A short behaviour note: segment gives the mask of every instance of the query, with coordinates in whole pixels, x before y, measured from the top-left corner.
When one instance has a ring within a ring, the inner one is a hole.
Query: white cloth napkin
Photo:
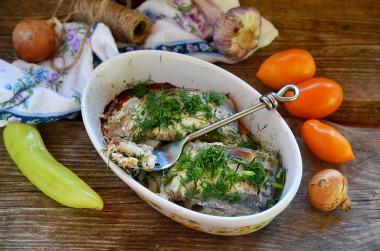
[[[239,61],[233,61],[227,58],[214,47],[211,42],[205,40],[212,35],[212,27],[205,21],[203,17],[192,3],[191,0],[147,0],[136,9],[145,14],[149,17],[152,24],[150,34],[144,43],[141,48],[150,49],[172,51],[193,56],[211,62],[237,63]],[[241,61],[249,57],[258,49],[267,46],[278,36],[279,32],[268,20],[262,17],[261,33],[259,46],[246,55]],[[213,0],[215,4],[220,6],[222,10],[226,11],[230,8],[239,6],[238,0]],[[130,48],[124,51],[136,49]]]
[[[50,60],[45,61],[37,64],[24,62],[26,61],[17,60],[11,64],[0,59],[0,126],[4,126],[9,121],[15,121],[32,124],[54,121],[63,118],[70,117],[77,114],[80,110],[80,101],[83,88],[87,80],[93,69],[93,52],[95,52],[100,59],[104,60],[115,55],[116,45],[114,40],[108,27],[99,22],[93,29],[91,33],[87,38],[81,55],[77,63],[70,69],[64,72],[60,75],[52,67]],[[63,42],[59,54],[64,60],[60,57],[54,58],[54,66],[59,67],[72,63],[80,49],[81,42],[85,35],[86,26],[80,23],[67,23],[64,27],[65,30]]]

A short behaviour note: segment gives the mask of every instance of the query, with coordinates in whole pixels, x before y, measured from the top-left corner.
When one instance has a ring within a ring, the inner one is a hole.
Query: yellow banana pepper
[[[24,175],[38,188],[49,197],[66,206],[76,208],[88,208],[101,210],[103,207],[103,202],[100,196],[81,179],[77,175],[61,164],[50,154],[46,148],[39,132],[35,126],[21,123],[10,122],[3,131],[4,142],[7,150],[10,156]]]

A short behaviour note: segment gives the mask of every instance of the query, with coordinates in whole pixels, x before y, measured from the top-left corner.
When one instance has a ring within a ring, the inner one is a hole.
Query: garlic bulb
[[[193,2],[212,27],[213,25],[213,38],[215,47],[228,58],[235,61],[238,61],[244,58],[249,52],[257,47],[259,43],[261,23],[261,18],[259,12],[254,7],[248,6],[241,6],[230,9],[225,13],[210,0],[193,0]]]
[[[214,42],[219,51],[221,51],[224,55],[230,59],[235,60],[243,59],[246,54],[258,46],[259,42],[261,22],[260,15],[257,10],[249,6],[243,6],[231,9],[217,21],[214,27],[213,36]]]

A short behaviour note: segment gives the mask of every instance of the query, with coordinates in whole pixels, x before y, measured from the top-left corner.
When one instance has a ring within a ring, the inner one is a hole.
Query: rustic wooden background
[[[316,76],[330,78],[341,84],[345,95],[342,107],[326,119],[351,141],[356,160],[342,164],[330,164],[319,160],[307,149],[299,133],[303,120],[292,117],[281,107],[280,111],[294,132],[300,147],[304,166],[303,179],[298,193],[288,208],[263,229],[249,235],[230,237],[211,235],[187,228],[163,216],[144,202],[110,171],[106,172],[106,166],[93,147],[87,135],[80,117],[72,121],[66,120],[40,125],[39,129],[47,147],[57,160],[68,167],[89,184],[103,199],[106,207],[101,211],[67,208],[45,196],[25,178],[7,154],[2,139],[2,128],[0,139],[0,249],[13,250],[17,248],[30,249],[86,249],[90,250],[109,249],[207,249],[216,248],[230,250],[260,249],[309,250],[380,250],[380,187],[379,182],[380,142],[380,2],[373,0],[357,0],[345,1],[313,0],[250,1],[241,0],[242,5],[253,5],[280,30],[280,36],[270,46],[261,49],[248,59],[235,65],[217,64],[241,78],[262,93],[272,91],[255,78],[256,71],[265,58],[278,51],[291,48],[307,49],[314,56],[317,67]],[[309,204],[306,193],[307,182],[318,170],[334,168],[347,175],[352,206],[351,211],[318,212]],[[57,0],[14,1],[2,0],[0,4],[0,59],[11,62],[16,58],[11,43],[11,32],[18,22],[26,18],[49,18],[57,5]],[[59,17],[64,17],[68,10],[65,1],[58,13]],[[133,1],[134,8],[143,1]]]

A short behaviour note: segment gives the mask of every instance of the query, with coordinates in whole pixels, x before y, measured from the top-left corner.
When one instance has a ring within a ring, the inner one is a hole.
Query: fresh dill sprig
[[[141,113],[136,115],[134,119],[134,126],[133,137],[136,142],[140,142],[152,129],[156,127],[167,128],[175,123],[180,121],[181,107],[180,103],[175,99],[169,97],[163,93],[157,94],[153,91],[150,91],[148,95],[144,104],[143,103],[144,107]]]
[[[274,196],[272,200],[269,200],[267,204],[267,208],[273,207],[280,199],[282,195],[284,188],[286,180],[286,168],[282,168],[284,167],[278,169],[276,174],[275,177],[277,179],[277,183],[272,183],[271,186],[275,188]]]
[[[261,147],[262,147],[260,142],[257,138],[250,134],[248,134],[246,135],[248,139],[244,141],[243,140],[238,143],[238,146],[241,147],[250,149],[255,150],[261,149]]]
[[[255,157],[253,161],[251,163],[247,163],[235,158],[232,159],[235,161],[235,162],[243,165],[245,170],[254,172],[254,175],[252,175],[244,178],[249,181],[254,185],[258,184],[260,185],[266,180],[268,175],[267,174],[262,163],[263,160],[261,158]]]
[[[222,105],[223,102],[226,96],[224,94],[217,92],[214,90],[210,90],[206,92],[205,91],[204,97],[206,101],[206,103],[214,103],[218,106]]]
[[[188,131],[192,129],[190,126],[185,126],[181,123],[184,115],[207,121],[213,117],[211,106],[203,101],[200,95],[194,92],[190,92],[183,87],[178,93],[175,91],[165,90],[157,93],[154,91],[150,91],[145,95],[145,102],[141,104],[141,112],[136,115],[133,120],[134,126],[134,130],[132,134],[133,138],[136,142],[141,142],[144,137],[153,129],[157,127],[161,129],[165,129],[169,128],[175,131],[175,139],[182,137],[181,133],[179,131],[181,126],[183,131]],[[141,89],[136,87],[137,92],[142,94],[144,89],[144,83],[141,84]]]
[[[182,180],[184,188],[188,184],[192,183],[196,184],[200,184],[199,187],[195,186],[191,189],[187,189],[185,195],[189,198],[198,194],[202,193],[202,200],[207,201],[211,198],[223,199],[233,203],[243,200],[239,193],[230,193],[231,187],[242,180],[242,175],[235,173],[229,165],[229,159],[225,150],[224,147],[219,147],[211,146],[205,148],[197,149],[195,156],[191,156],[191,149],[186,149],[173,168],[169,172],[177,173],[177,172],[185,170],[187,175]]]
[[[147,80],[138,82],[127,83],[126,89],[132,89],[133,94],[137,97],[140,98],[144,97],[149,91],[148,86],[153,82],[150,76],[149,76]]]
[[[226,200],[230,202],[231,203],[236,203],[241,201],[242,199],[242,197],[240,193],[236,191],[231,193],[230,193],[226,195]]]

